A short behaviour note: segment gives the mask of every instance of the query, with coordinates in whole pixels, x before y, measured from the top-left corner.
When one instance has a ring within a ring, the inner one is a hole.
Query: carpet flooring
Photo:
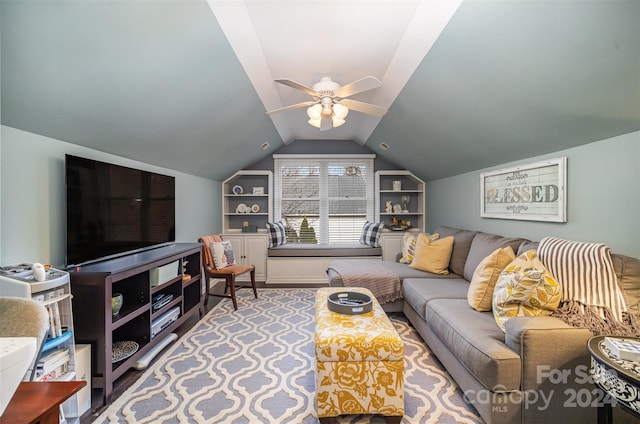
[[[234,311],[230,300],[226,299],[218,304],[177,342],[167,348],[164,354],[129,388],[96,419],[93,423],[212,423],[221,424],[286,423],[299,424],[316,423],[313,337],[314,331],[314,306],[315,289],[261,289],[257,300],[249,290],[238,291],[239,311]],[[402,423],[481,423],[476,411],[464,402],[462,393],[402,314],[391,314],[390,318],[405,343],[405,414]],[[386,421],[380,416],[344,416],[339,419],[340,423],[377,423]]]

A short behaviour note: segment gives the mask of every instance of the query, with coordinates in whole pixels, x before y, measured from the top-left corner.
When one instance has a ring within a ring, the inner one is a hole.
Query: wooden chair
[[[243,288],[252,288],[256,299],[258,297],[256,288],[255,275],[255,265],[233,265],[220,269],[216,269],[210,247],[211,242],[220,242],[224,239],[219,235],[204,235],[197,240],[203,244],[203,253],[205,277],[206,294],[204,302],[206,311],[206,306],[209,296],[213,296],[231,298],[234,306],[234,310],[237,310],[236,290]],[[225,279],[225,285],[224,294],[218,294],[210,293],[210,278],[221,279]],[[236,286],[236,277],[250,271],[251,286]]]

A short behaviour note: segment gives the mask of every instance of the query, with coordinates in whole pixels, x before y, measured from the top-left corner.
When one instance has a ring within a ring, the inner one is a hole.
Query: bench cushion
[[[342,257],[375,256],[382,256],[382,251],[381,247],[372,247],[359,244],[288,244],[268,249],[268,257]]]

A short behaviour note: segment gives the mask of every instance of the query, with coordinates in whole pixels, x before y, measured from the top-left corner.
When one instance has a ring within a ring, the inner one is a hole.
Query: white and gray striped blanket
[[[356,260],[335,260],[329,263],[328,268],[333,270],[339,274],[345,287],[363,287],[368,289],[373,293],[380,304],[391,302],[402,298],[400,279],[398,275],[389,269],[381,265],[378,261]]]
[[[629,313],[624,292],[617,280],[609,247],[603,244],[572,241],[551,237],[543,238],[538,247],[538,255],[545,266],[562,286],[563,296],[560,307],[553,315],[574,326],[587,328],[597,335],[604,334],[634,335],[638,333],[638,327],[633,315]]]

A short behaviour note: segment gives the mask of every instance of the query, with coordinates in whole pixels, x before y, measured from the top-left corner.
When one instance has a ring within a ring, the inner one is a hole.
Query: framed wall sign
[[[558,222],[566,222],[566,156],[549,160],[493,171],[481,173],[481,217]]]

